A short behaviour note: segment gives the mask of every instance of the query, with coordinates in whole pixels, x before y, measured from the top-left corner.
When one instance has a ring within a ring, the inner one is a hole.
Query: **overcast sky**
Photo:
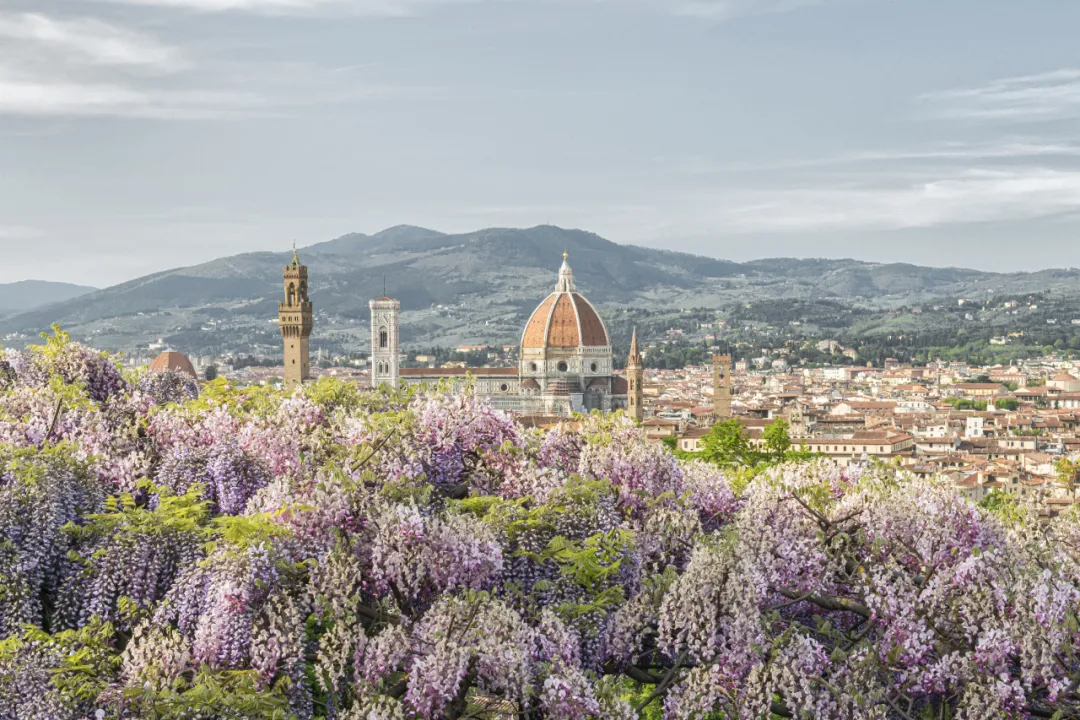
[[[588,229],[613,240],[741,260],[772,256],[841,257],[1004,270],[1080,265],[1080,3],[1063,0],[208,0],[1,0],[0,22],[0,281],[36,278],[108,285],[154,271],[250,250],[281,249],[405,223],[451,232],[546,223]]]

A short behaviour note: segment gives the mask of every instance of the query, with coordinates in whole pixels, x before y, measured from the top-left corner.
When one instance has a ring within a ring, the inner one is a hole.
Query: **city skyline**
[[[0,166],[0,244],[6,259],[0,282],[30,278],[108,284],[242,252],[283,248],[295,237],[302,245],[406,223],[454,233],[494,226],[556,225],[586,229],[616,242],[672,249],[739,261],[767,257],[838,257],[1003,271],[1079,266],[1080,139],[1070,128],[1080,110],[1080,61],[1068,35],[1080,10],[1053,3],[957,2],[945,7],[920,0],[897,7],[875,0],[784,2],[609,0],[605,2],[441,0],[12,0],[0,14]]]

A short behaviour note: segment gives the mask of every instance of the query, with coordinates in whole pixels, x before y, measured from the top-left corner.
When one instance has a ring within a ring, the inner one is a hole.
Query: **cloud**
[[[1066,68],[1044,73],[999,79],[981,86],[941,91],[924,95],[919,99],[934,106],[935,116],[957,119],[1020,121],[1041,121],[1074,117],[1080,114],[1080,69]]]
[[[892,230],[949,225],[1024,220],[1077,212],[1080,208],[1080,171],[1056,170],[1038,167],[1008,170],[966,170],[951,175],[905,184],[862,185],[852,184],[829,187],[807,187],[762,191],[728,192],[714,215],[717,226],[732,232],[809,232],[827,230]]]
[[[176,91],[145,90],[123,85],[96,83],[64,83],[45,81],[22,80],[6,77],[0,71],[0,114],[44,116],[114,116],[185,120],[237,117],[267,110],[265,101],[257,96],[241,93],[188,90]]]
[[[667,181],[680,190],[679,194],[651,198],[658,218],[670,218],[666,230],[673,235],[697,235],[707,228],[715,235],[768,234],[788,235],[897,230],[1019,221],[1080,214],[1080,139],[1010,137],[998,141],[941,143],[905,148],[845,152],[835,156],[737,164],[699,156],[655,158],[650,177],[669,176]]]
[[[19,225],[0,225],[0,240],[23,240],[38,237],[43,234],[39,229],[31,227]]]
[[[393,92],[393,88],[364,80],[352,72],[338,72],[312,64],[283,61],[239,61],[227,47],[220,56],[204,45],[197,61],[189,60],[179,49],[150,36],[92,18],[68,18],[32,13],[0,13],[0,115],[70,117],[103,116],[187,120],[198,120],[279,115],[305,105],[350,102]]]
[[[822,4],[823,0],[652,0],[651,5],[676,15],[717,20],[725,20],[740,16],[766,14],[789,11]]]
[[[161,7],[207,13],[228,12],[246,12],[273,15],[307,14],[319,12],[335,12],[347,14],[380,17],[399,17],[412,15],[425,6],[466,4],[483,0],[109,0],[114,3],[145,7]]]
[[[147,67],[165,70],[174,69],[180,65],[179,53],[173,48],[162,44],[149,37],[95,19],[85,18],[66,20],[35,13],[0,13],[0,38],[25,46],[35,46],[40,52],[63,56],[72,56],[79,61],[93,64]]]
[[[246,12],[273,15],[307,14],[324,12],[377,17],[401,17],[414,15],[426,9],[442,6],[477,4],[485,2],[524,2],[529,0],[108,0],[115,3],[146,7],[162,7],[199,12]],[[768,14],[823,4],[827,0],[593,0],[613,6],[635,6],[683,17],[716,20],[727,20],[738,16]],[[587,0],[548,0],[571,6]],[[537,3],[544,0],[530,0]]]

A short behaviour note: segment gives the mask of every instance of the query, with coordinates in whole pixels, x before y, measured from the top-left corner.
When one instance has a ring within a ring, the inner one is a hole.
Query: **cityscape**
[[[1080,3],[1025,0],[2,0],[0,21],[0,720],[1080,720],[1080,50]]]
[[[317,332],[309,290],[318,286],[295,252],[284,273],[285,289],[278,320],[284,344],[283,360],[235,367],[225,358],[189,358],[157,341],[147,348],[162,351],[152,360],[134,357],[129,364],[182,370],[198,379],[226,378],[233,383],[292,388],[325,376],[369,387],[449,383],[455,392],[469,391],[531,426],[553,428],[576,422],[580,413],[624,411],[640,423],[646,440],[691,454],[700,452],[714,425],[735,418],[751,445],[762,445],[764,429],[778,420],[786,422],[792,443],[844,469],[880,461],[917,475],[943,478],[975,503],[996,491],[1018,497],[1043,496],[1047,515],[1067,510],[1077,498],[1061,485],[1060,463],[1080,455],[1080,359],[1067,350],[993,366],[937,359],[918,364],[887,357],[881,365],[859,364],[859,352],[830,338],[813,343],[813,349],[836,362],[808,365],[785,346],[763,355],[734,360],[730,354],[708,354],[708,363],[669,370],[645,366],[646,359],[686,333],[670,327],[659,341],[639,343],[635,329],[626,360],[617,371],[605,322],[575,286],[568,252],[564,252],[554,293],[541,301],[526,325],[520,345],[461,345],[448,350],[455,356],[480,360],[476,365],[404,349],[400,345],[401,302],[385,296],[371,300],[370,351],[366,356],[310,361],[310,341]],[[705,346],[724,347],[724,320],[697,328]],[[1017,334],[989,337],[989,346],[1011,345]],[[1003,309],[1016,311],[1016,301],[1004,301]]]

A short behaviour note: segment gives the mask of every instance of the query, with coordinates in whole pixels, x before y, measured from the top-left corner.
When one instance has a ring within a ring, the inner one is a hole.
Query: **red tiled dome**
[[[150,371],[165,371],[169,370],[189,374],[192,378],[197,379],[197,375],[193,366],[189,360],[184,354],[178,352],[168,351],[159,354],[150,364]]]
[[[557,292],[548,296],[535,310],[526,326],[522,341],[522,348],[534,349],[551,347],[564,348],[606,346],[610,345],[605,326],[593,306],[582,296],[575,292]]]

